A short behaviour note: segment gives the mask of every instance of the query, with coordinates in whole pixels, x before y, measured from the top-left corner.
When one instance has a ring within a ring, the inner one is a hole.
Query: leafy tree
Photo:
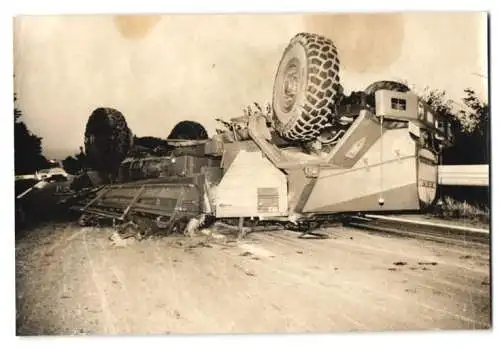
[[[421,97],[439,114],[443,115],[450,121],[455,139],[453,146],[444,150],[442,160],[443,164],[488,164],[490,159],[489,146],[489,108],[487,103],[480,100],[476,93],[470,89],[464,89],[465,95],[462,99],[463,103],[459,103],[447,98],[445,91],[426,89]]]
[[[487,103],[483,101],[481,101],[474,91],[470,89],[465,89],[466,96],[463,98],[464,104],[469,108],[468,112],[467,110],[462,111],[461,117],[463,118],[462,124],[464,124],[463,130],[469,134],[476,134],[481,137],[485,136],[488,137],[489,135],[488,128],[489,130],[489,107]]]
[[[489,110],[488,103],[482,101],[472,89],[464,89],[465,95],[462,99],[463,104],[447,99],[445,91],[435,90],[426,90],[422,97],[426,101],[433,107],[436,112],[448,118],[452,126],[452,131],[455,137],[454,144],[450,147],[443,150],[442,164],[447,165],[461,165],[488,164],[490,161],[490,143]],[[444,186],[440,188],[442,197],[448,196],[462,202],[465,201],[477,205],[483,208],[489,208],[489,187],[450,187]]]
[[[86,168],[86,156],[84,153],[83,147],[80,147],[80,151],[79,153],[74,155],[75,156],[69,156],[65,158],[62,162],[62,164],[66,172],[70,173],[68,174],[76,175]]]
[[[26,125],[22,120],[22,111],[16,106],[14,106],[14,146],[15,174],[25,174],[32,173],[40,169],[46,168],[49,166],[49,162],[42,154],[42,138],[30,132]],[[14,105],[17,101],[17,95],[14,93]]]

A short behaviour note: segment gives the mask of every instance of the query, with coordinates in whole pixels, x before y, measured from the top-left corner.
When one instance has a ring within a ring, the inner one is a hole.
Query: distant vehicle
[[[15,203],[16,221],[20,226],[24,225],[29,221],[34,222],[47,217],[54,213],[58,212],[58,203],[59,199],[70,191],[70,186],[73,176],[69,174],[61,168],[51,168],[42,170],[30,175],[22,175],[16,176],[15,187],[16,199]]]
[[[69,174],[62,168],[58,167],[54,168],[43,169],[35,173],[35,178],[38,180],[43,180],[56,176],[61,177],[68,178]]]

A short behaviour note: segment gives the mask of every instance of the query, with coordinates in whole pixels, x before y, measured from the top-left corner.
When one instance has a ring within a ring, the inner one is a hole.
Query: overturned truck
[[[169,136],[161,149],[141,155],[132,152],[132,134],[123,115],[113,109],[101,108],[89,118],[85,136],[86,153],[93,167],[106,174],[109,183],[86,191],[71,202],[72,209],[82,213],[82,223],[96,217],[108,218],[119,224],[132,223],[172,231],[184,228],[191,217],[204,221],[229,220],[241,226],[249,224],[254,226],[268,222],[299,225],[307,227],[343,213],[418,211],[432,206],[436,202],[439,158],[443,148],[453,143],[448,122],[435,113],[404,84],[391,81],[374,82],[363,90],[345,95],[340,82],[340,63],[334,43],[326,37],[302,32],[291,39],[279,63],[275,77],[272,105],[268,110],[258,109],[251,113],[225,122],[226,128],[210,138],[203,136],[194,138]]]

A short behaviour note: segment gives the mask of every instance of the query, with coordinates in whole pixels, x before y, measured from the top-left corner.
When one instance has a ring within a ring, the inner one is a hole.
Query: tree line
[[[464,90],[465,95],[462,99],[463,104],[447,99],[445,91],[435,90],[425,90],[422,97],[437,113],[447,118],[451,124],[452,132],[454,135],[454,143],[451,147],[444,149],[442,157],[442,164],[448,165],[473,164],[487,164],[490,160],[489,108],[487,103],[481,100],[473,90],[469,89]]]
[[[465,165],[488,164],[490,163],[491,148],[490,111],[488,103],[481,100],[473,90],[469,89],[465,89],[461,104],[446,98],[446,92],[437,90],[426,90],[422,98],[440,114],[446,117],[451,123],[452,132],[454,136],[454,142],[452,146],[443,150],[441,164],[446,165]],[[477,187],[473,186],[467,187],[441,186],[439,195],[442,197],[449,197],[457,201],[470,203],[484,210],[488,211],[490,206],[490,187]]]
[[[21,109],[17,107],[17,95],[14,93],[14,155],[15,173],[16,175],[25,174],[31,174],[38,170],[49,167],[51,162],[42,154],[42,138],[36,135],[30,131],[25,123],[22,119],[23,115]]]

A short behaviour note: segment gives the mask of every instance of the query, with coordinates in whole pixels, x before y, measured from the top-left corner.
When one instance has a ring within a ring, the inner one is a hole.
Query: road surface
[[[376,234],[344,227],[329,228],[330,239],[298,238],[298,233],[283,231],[250,233],[244,241],[222,243],[201,237],[173,237],[132,242],[124,247],[113,246],[108,239],[111,233],[110,229],[82,228],[66,224],[48,224],[31,231],[16,242],[17,335],[150,334],[207,333],[283,333],[450,329],[484,329],[490,327],[490,278],[488,246],[438,243]]]

